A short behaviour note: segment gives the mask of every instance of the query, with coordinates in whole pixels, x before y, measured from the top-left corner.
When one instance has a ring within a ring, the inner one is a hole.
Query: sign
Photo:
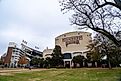
[[[62,39],[62,42],[66,42],[65,43],[67,47],[69,44],[80,44],[79,40],[82,40],[83,39],[82,34],[81,36],[77,36],[67,37]]]

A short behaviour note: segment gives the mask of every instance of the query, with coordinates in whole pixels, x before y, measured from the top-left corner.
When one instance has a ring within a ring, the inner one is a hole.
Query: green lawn
[[[40,71],[32,71],[32,70],[27,72],[19,73],[13,73],[10,75],[0,75],[0,81],[121,81],[121,69],[111,69],[113,70],[105,69],[100,69],[86,68],[83,68],[79,69],[52,69]]]

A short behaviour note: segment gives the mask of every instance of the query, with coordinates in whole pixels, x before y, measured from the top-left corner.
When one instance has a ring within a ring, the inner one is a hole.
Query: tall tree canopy
[[[53,66],[56,66],[63,65],[63,60],[61,51],[61,47],[57,45],[56,45],[53,51],[52,56]]]
[[[120,40],[116,37],[120,35],[121,37],[121,1],[119,0],[60,0],[61,6],[62,8],[60,9],[64,12],[71,11],[72,15],[72,18],[70,19],[72,24],[80,27],[78,28],[80,29],[89,28],[106,36],[111,40],[119,47],[121,47],[121,38]]]

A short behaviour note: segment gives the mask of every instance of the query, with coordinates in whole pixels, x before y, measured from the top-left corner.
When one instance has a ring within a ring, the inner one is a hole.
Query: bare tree
[[[61,8],[62,6],[61,10],[67,12],[67,11],[71,11],[72,15],[72,19],[71,17],[70,20],[73,25],[79,26],[79,29],[89,28],[106,36],[111,40],[119,47],[121,47],[121,40],[118,40],[120,39],[116,37],[119,36],[121,32],[121,1],[119,0],[61,0],[60,2],[61,4]]]
[[[97,33],[94,37],[93,42],[87,47],[90,48],[89,54],[90,53],[91,53],[93,57],[91,58],[94,59],[95,59],[96,56],[96,60],[99,59],[101,60],[103,58],[98,58],[101,56],[102,57],[107,56],[107,59],[104,60],[107,60],[109,68],[111,69],[113,67],[110,65],[116,65],[116,66],[120,64],[121,60],[121,50],[111,41],[105,36],[101,34]],[[96,53],[98,54],[95,54]]]

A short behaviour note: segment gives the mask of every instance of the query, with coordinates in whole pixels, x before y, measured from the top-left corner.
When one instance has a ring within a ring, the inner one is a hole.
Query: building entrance
[[[66,68],[70,68],[70,61],[65,61],[65,66]]]

